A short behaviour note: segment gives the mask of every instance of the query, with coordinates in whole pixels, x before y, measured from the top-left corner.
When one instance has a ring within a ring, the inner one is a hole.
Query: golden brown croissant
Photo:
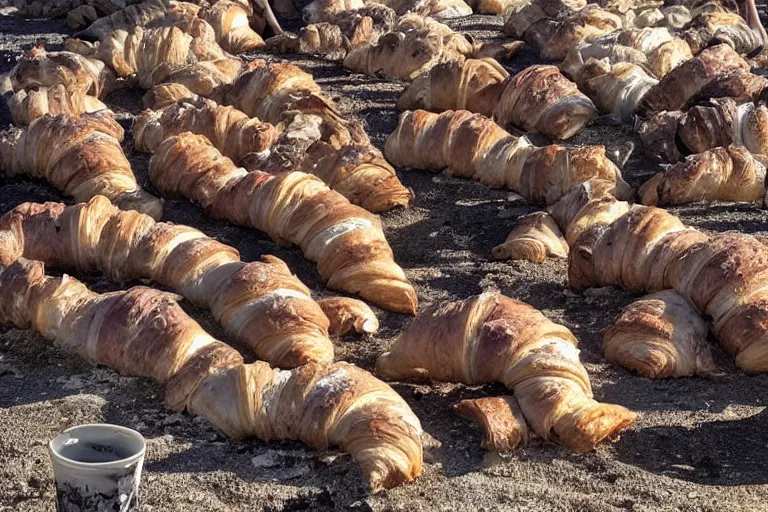
[[[704,104],[694,106],[686,112],[664,113],[658,114],[640,126],[639,133],[644,146],[656,154],[660,143],[664,145],[665,151],[657,153],[665,161],[674,163],[680,159],[682,154],[693,154],[700,153],[719,147],[733,144],[744,147],[750,152],[760,155],[768,155],[768,108],[763,104],[757,104],[750,102],[738,104],[730,98],[712,99]]]
[[[238,59],[226,58],[194,63],[177,68],[169,73],[165,83],[152,87],[145,95],[143,101],[146,108],[160,109],[181,99],[195,99],[197,95],[208,97],[214,94],[217,88],[231,84],[240,74],[243,70],[243,62]]]
[[[69,51],[49,52],[41,45],[34,48],[25,54],[9,72],[11,87],[13,92],[40,87],[50,87],[58,85],[63,85],[69,93],[79,92],[97,97],[103,97],[106,92],[106,83],[108,79],[108,74],[103,63],[94,59],[90,59]]]
[[[748,26],[742,16],[734,12],[710,12],[698,13],[691,21],[686,30],[682,31],[681,37],[685,39],[694,54],[698,54],[705,48],[713,44],[727,44],[739,54],[750,54],[763,47],[763,42],[757,32]]]
[[[707,340],[708,328],[706,323],[690,303],[675,291],[666,290],[645,297],[630,304],[616,321],[605,333],[603,339],[603,349],[607,359],[649,378],[681,377],[695,375],[712,376],[718,373],[712,357],[710,346]]]
[[[506,34],[518,39],[524,39],[527,31],[541,30],[544,26],[552,24],[554,19],[560,16],[568,16],[588,5],[586,0],[515,0],[508,5],[505,14],[506,18],[504,28]]]
[[[107,109],[107,106],[95,97],[84,94],[81,90],[68,91],[64,85],[61,84],[49,87],[41,87],[27,90],[22,89],[7,98],[7,102],[13,123],[19,126],[25,126],[41,116],[64,114],[71,117],[76,117],[84,113],[89,113]]]
[[[706,49],[697,56],[685,62],[670,72],[645,94],[637,109],[637,113],[642,117],[649,117],[654,114],[665,110],[670,111],[682,109],[699,91],[719,75],[739,70],[749,71],[749,64],[728,45],[721,44]]]
[[[252,11],[249,3],[242,3],[230,0],[216,0],[211,6],[200,9],[199,17],[209,23],[214,30],[217,42],[225,51],[236,54],[252,51],[267,46],[259,34],[251,28],[249,21]]]
[[[648,205],[679,205],[703,200],[710,201],[725,201],[764,202],[766,191],[766,166],[768,158],[755,156],[742,146],[732,145],[725,147],[718,147],[698,154],[692,155],[652,177],[638,191],[642,203]]]
[[[360,46],[352,50],[345,58],[343,64],[349,70],[371,76],[382,74],[387,77],[402,80],[412,80],[439,63],[449,61],[462,60],[473,53],[475,47],[462,35],[458,34],[447,26],[434,20],[415,15],[404,15],[398,22],[392,31],[380,37],[378,42]]]
[[[268,165],[258,159],[251,163],[242,162],[248,169],[299,170],[315,174],[354,203],[372,212],[380,212],[409,204],[414,194],[400,183],[393,169],[371,143],[361,124],[357,119],[345,117],[331,100],[322,94],[322,90],[310,74],[287,62],[268,63],[263,60],[256,60],[249,63],[245,71],[231,83],[219,86],[210,96],[219,103],[234,106],[250,116],[275,125],[282,125],[282,132],[287,144],[294,145],[301,139],[309,143],[298,152],[281,167],[273,162]],[[177,86],[172,89],[163,87],[153,89],[153,98],[165,103],[174,98],[189,96],[189,92]]]
[[[333,361],[333,347],[327,336],[328,320],[309,294],[309,290],[293,275],[282,261],[272,256],[264,256],[261,262],[242,263],[236,250],[206,236],[202,232],[187,226],[156,222],[145,215],[117,210],[105,197],[96,196],[88,202],[69,207],[59,203],[25,203],[5,216],[4,224],[21,221],[25,237],[25,256],[53,266],[88,271],[98,270],[115,281],[123,282],[138,279],[150,279],[177,291],[196,305],[208,308],[227,333],[260,359],[278,367],[291,368],[311,361],[328,362]]]
[[[323,451],[334,445],[349,453],[361,466],[364,475],[373,491],[395,486],[418,477],[421,472],[423,454],[420,422],[402,398],[389,386],[362,369],[346,363],[325,364],[310,363],[291,371],[275,370],[262,361],[246,365],[237,351],[212,337],[181,309],[170,294],[143,287],[104,294],[94,293],[71,277],[47,277],[41,263],[22,259],[0,269],[0,323],[33,329],[62,347],[78,354],[93,363],[108,366],[123,374],[150,377],[165,387],[165,403],[170,409],[203,416],[234,440],[254,436],[266,440],[279,439],[298,440]]]
[[[513,450],[519,446],[527,444],[532,436],[528,425],[517,401],[513,396],[501,396],[462,400],[453,406],[453,411],[461,417],[472,420],[479,424],[483,431],[484,437],[480,444],[485,450],[503,452]]]
[[[505,187],[520,194],[529,201],[550,204],[556,201],[569,190],[582,182],[595,178],[602,178],[616,183],[619,197],[630,198],[631,191],[616,167],[606,156],[604,146],[589,146],[578,148],[567,148],[556,145],[535,148],[526,138],[512,136],[491,120],[481,115],[465,111],[447,111],[439,115],[421,110],[403,113],[396,131],[389,137],[385,145],[385,155],[395,166],[434,170],[446,169],[453,175],[476,179],[493,187]]]
[[[200,204],[211,216],[258,229],[270,235],[276,243],[299,245],[307,258],[318,263],[318,270],[329,288],[357,294],[380,307],[394,311],[416,313],[417,296],[401,268],[394,262],[392,252],[384,236],[379,219],[365,210],[352,204],[341,195],[330,189],[319,178],[300,172],[289,172],[275,175],[239,168],[229,159],[223,156],[202,136],[186,133],[167,139],[160,145],[150,162],[150,177],[157,188],[165,195],[185,197]]]
[[[703,88],[692,99],[690,103],[695,104],[717,98],[730,98],[739,103],[750,101],[765,101],[768,97],[768,78],[758,75],[746,70],[739,69],[733,72],[718,76]]]
[[[0,134],[0,173],[11,176],[24,174],[45,179],[64,193],[74,197],[75,201],[84,202],[97,195],[104,195],[122,209],[140,211],[156,219],[162,217],[162,202],[140,188],[120,144],[123,134],[123,129],[106,110],[73,118],[66,115],[47,116],[36,119],[26,129],[13,129]]]
[[[435,380],[479,384],[500,381],[513,391],[532,430],[543,439],[559,443],[574,451],[588,451],[632,425],[637,415],[620,406],[600,403],[593,399],[589,378],[578,357],[577,340],[566,327],[553,323],[535,308],[497,293],[484,294],[433,308],[421,314],[377,361],[377,373],[385,378],[394,379],[430,378]]]
[[[379,322],[374,313],[368,305],[361,301],[345,297],[332,297],[334,298],[321,299],[317,302],[330,321],[329,334],[332,336],[342,336],[354,330],[359,333],[373,334],[377,332],[379,327]]]
[[[492,253],[495,259],[527,260],[536,263],[542,263],[549,257],[568,258],[568,246],[559,228],[551,215],[545,212],[537,212],[520,218],[514,229],[508,235],[505,242],[493,248]]]
[[[159,111],[146,110],[133,122],[133,135],[135,148],[140,151],[152,153],[166,138],[186,132],[198,133],[206,137],[224,155],[235,161],[239,161],[248,154],[269,151],[279,138],[279,130],[274,126],[249,117],[244,113],[230,106],[222,106],[210,100],[200,98],[194,102],[182,101],[172,104]]]
[[[401,110],[421,108],[437,112],[456,109],[465,109],[491,117],[503,125],[512,124],[528,132],[542,133],[556,139],[566,139],[576,134],[589,122],[597,116],[597,110],[590,100],[578,90],[577,86],[564,77],[555,66],[538,65],[530,66],[512,77],[493,59],[469,59],[463,62],[449,62],[434,67],[413,82],[397,102]]]
[[[750,235],[733,232],[709,236],[695,229],[686,227],[678,218],[662,209],[638,205],[632,205],[605,198],[588,204],[579,211],[579,220],[585,227],[571,247],[569,262],[569,284],[578,289],[590,286],[617,285],[629,290],[653,292],[673,288],[711,320],[710,324],[724,350],[735,357],[737,366],[747,371],[760,372],[768,371],[768,334],[766,330],[768,311],[765,288],[765,270],[768,266],[768,247]]]
[[[147,89],[166,80],[172,71],[183,66],[201,61],[206,61],[227,58],[225,52],[217,43],[213,28],[202,19],[194,18],[185,27],[170,26],[148,29],[138,26],[129,31],[117,30],[113,32],[101,42],[96,53],[96,58],[104,62],[121,77],[136,76],[141,87]]]

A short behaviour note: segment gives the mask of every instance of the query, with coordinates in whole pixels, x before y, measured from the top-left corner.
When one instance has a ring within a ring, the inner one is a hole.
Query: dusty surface
[[[423,476],[414,483],[370,497],[356,465],[345,453],[314,453],[297,443],[229,442],[203,420],[165,412],[160,388],[147,379],[121,377],[108,369],[92,367],[54,347],[35,334],[5,328],[0,335],[0,510],[53,510],[53,489],[46,442],[61,429],[80,423],[107,421],[136,428],[146,436],[149,446],[141,511],[341,510],[410,511],[549,511],[670,510],[703,511],[768,510],[768,410],[768,376],[745,376],[718,347],[715,355],[728,376],[719,382],[696,378],[653,382],[604,363],[600,349],[601,333],[633,297],[616,289],[595,289],[578,295],[565,286],[566,264],[552,261],[539,265],[490,261],[490,249],[503,240],[518,216],[534,209],[509,192],[492,190],[477,183],[407,170],[399,178],[417,193],[414,207],[383,215],[387,236],[398,260],[418,289],[422,308],[438,301],[457,299],[494,287],[508,295],[529,302],[576,332],[598,399],[621,404],[641,413],[639,423],[617,443],[579,456],[554,445],[535,444],[508,456],[486,454],[478,447],[481,437],[476,426],[453,416],[449,406],[459,399],[503,392],[502,387],[427,386],[395,385],[442,447],[429,453]],[[361,117],[378,145],[396,126],[394,103],[404,85],[349,75],[336,64],[314,60],[300,60],[347,112]],[[189,202],[168,202],[166,220],[187,223],[239,249],[246,261],[268,252],[281,257],[319,295],[326,293],[313,265],[296,250],[279,249],[260,233],[207,219]],[[767,212],[751,205],[694,205],[676,210],[690,224],[712,231],[738,230],[768,236]],[[19,51],[42,37],[55,44],[63,39],[63,23],[0,17],[0,72],[8,70]],[[380,311],[382,333],[370,338],[351,337],[336,343],[338,357],[372,370],[375,358],[409,321],[407,317]],[[22,179],[0,182],[0,213],[24,201],[63,200],[62,196],[46,184]],[[624,154],[632,144],[630,130],[601,119],[570,143],[605,143]],[[488,17],[472,17],[456,25],[483,37],[498,35],[498,22]],[[654,172],[654,167],[633,153],[624,171],[634,187]],[[138,110],[140,94],[120,92],[106,101],[127,115]],[[130,135],[125,144],[136,173],[146,180],[146,158],[131,151]],[[213,335],[223,336],[207,312],[188,309]],[[100,292],[115,288],[98,276],[77,275]],[[508,63],[513,70],[523,67],[532,60],[525,54]],[[7,111],[0,109],[0,125],[8,125]]]

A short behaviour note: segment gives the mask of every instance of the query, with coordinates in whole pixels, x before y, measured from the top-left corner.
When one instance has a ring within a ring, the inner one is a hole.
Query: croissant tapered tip
[[[663,173],[657,173],[640,187],[638,193],[641,204],[648,206],[657,206],[659,202],[659,196],[658,187],[664,177]]]
[[[161,220],[163,213],[163,201],[143,190],[134,190],[122,194],[112,199],[112,202],[122,210],[134,210],[147,215],[156,220]]]

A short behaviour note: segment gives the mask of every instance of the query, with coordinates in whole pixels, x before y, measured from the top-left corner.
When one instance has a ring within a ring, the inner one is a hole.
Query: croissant
[[[146,108],[160,109],[181,99],[195,100],[197,96],[211,97],[219,88],[231,84],[243,72],[243,62],[237,59],[224,58],[194,63],[179,67],[168,73],[165,83],[153,87],[144,95],[143,102]]]
[[[569,284],[576,289],[592,286],[617,285],[629,290],[653,292],[672,288],[688,300],[709,319],[713,331],[726,352],[734,356],[737,366],[748,372],[768,372],[768,336],[763,319],[768,315],[765,294],[765,269],[768,262],[768,247],[750,235],[733,232],[709,236],[695,229],[686,227],[677,217],[661,209],[603,199],[589,204],[580,211],[580,222],[587,227],[571,246],[569,262]],[[624,207],[613,208],[614,203]]]
[[[729,45],[721,44],[703,50],[698,56],[688,60],[670,72],[646,93],[638,106],[637,113],[642,117],[649,117],[654,114],[663,111],[681,110],[688,102],[694,96],[717,76],[739,70],[749,71],[749,65]]]
[[[170,72],[177,68],[196,62],[226,58],[226,54],[217,43],[213,28],[200,18],[194,18],[186,27],[170,26],[148,29],[139,26],[130,31],[116,30],[101,42],[96,53],[96,58],[104,62],[121,77],[127,77],[136,74],[140,87],[147,89],[166,80]]]
[[[600,112],[606,114],[611,114],[623,121],[628,122],[634,118],[634,113],[645,97],[660,82],[647,74],[643,67],[629,62],[621,62],[611,65],[606,59],[600,60],[590,59],[581,70],[579,76],[581,88],[594,103]]]
[[[279,367],[295,367],[310,361],[329,362],[333,360],[333,348],[327,336],[328,322],[318,304],[310,298],[308,289],[293,275],[282,261],[272,256],[264,256],[261,262],[242,263],[236,250],[206,236],[202,232],[187,226],[156,222],[141,213],[119,211],[105,197],[97,196],[88,202],[69,207],[59,203],[24,203],[4,216],[1,223],[6,226],[18,221],[24,233],[24,255],[55,267],[91,272],[98,270],[114,281],[123,282],[138,279],[150,279],[180,293],[194,304],[209,309],[229,334],[257,357]]]
[[[263,123],[230,106],[221,106],[210,100],[200,98],[194,102],[181,101],[158,111],[146,110],[133,122],[133,135],[135,148],[140,151],[152,153],[165,139],[188,131],[204,135],[224,155],[237,162],[250,153],[259,153],[270,150],[279,137],[279,129],[268,123]]]
[[[500,381],[514,392],[524,416],[536,434],[546,440],[557,442],[574,451],[588,451],[632,425],[637,415],[620,406],[600,403],[593,399],[589,378],[578,357],[577,340],[566,327],[553,323],[535,308],[497,293],[484,294],[433,308],[421,314],[377,361],[377,373],[387,379],[431,378],[435,380],[479,384]]]
[[[266,42],[268,48],[275,52],[320,55],[336,60],[342,60],[351,49],[368,43],[375,44],[381,36],[394,28],[396,20],[395,12],[390,8],[380,4],[371,4],[359,9],[343,11],[328,17],[326,21],[309,24],[301,29],[298,35],[287,33],[269,38]]]
[[[721,43],[726,44],[740,54],[750,54],[763,47],[763,42],[757,32],[748,26],[739,14],[732,12],[702,12],[693,18],[688,29],[684,30],[681,35],[686,41],[695,55],[714,43]]]
[[[660,141],[664,141],[665,147],[675,148],[661,153],[661,157],[668,157],[666,161],[675,162],[680,159],[682,154],[692,154],[701,153],[718,147],[731,145],[744,146],[749,152],[760,155],[768,155],[768,108],[764,105],[750,102],[739,105],[731,98],[714,99],[707,103],[693,107],[686,112],[658,114],[641,125],[639,132],[643,143],[647,148],[656,150]]]
[[[364,8],[366,3],[362,0],[313,0],[302,8],[302,18],[309,24],[313,24],[327,21],[334,16],[346,12],[356,11]]]
[[[551,60],[562,60],[571,48],[581,41],[588,42],[623,27],[622,17],[591,4],[577,10],[565,11],[559,15],[537,18],[538,16],[519,18],[513,9],[504,25],[504,32],[513,37],[522,38],[534,47],[539,49],[540,58]],[[529,24],[529,19],[536,20],[533,24]]]
[[[379,327],[379,323],[374,313],[367,304],[359,300],[343,297],[333,297],[335,298],[322,299],[317,302],[330,321],[329,334],[332,336],[343,336],[353,330],[360,333],[372,334],[377,332]]]
[[[425,17],[430,17],[439,20],[444,20],[464,17],[472,15],[472,8],[463,0],[430,0],[426,1],[418,0],[376,0],[380,3],[389,7],[395,11],[398,15],[413,14]]]
[[[106,93],[106,85],[108,78],[108,74],[103,63],[94,59],[90,59],[69,51],[47,52],[41,44],[28,52],[16,63],[9,73],[12,92],[42,87],[51,87],[62,84],[68,92],[85,94],[97,97],[103,97]]]
[[[512,124],[528,132],[541,133],[557,139],[566,139],[578,133],[583,127],[597,116],[597,110],[590,100],[578,90],[577,86],[564,77],[555,66],[538,65],[530,66],[512,77],[493,59],[470,59],[463,62],[450,62],[436,66],[413,82],[398,101],[397,107],[402,110],[421,108],[437,112],[454,109],[465,109],[491,117],[503,125]]]
[[[739,103],[751,101],[765,101],[768,97],[768,78],[750,72],[750,71],[739,69],[733,72],[718,76],[701,89],[699,93],[692,98],[689,104],[696,104],[713,99],[720,98],[730,98]]]
[[[80,90],[74,90],[69,93],[64,85],[60,84],[55,86],[27,90],[22,89],[7,98],[7,102],[13,123],[19,126],[25,126],[41,116],[64,114],[71,117],[76,117],[84,113],[89,113],[107,109],[107,106],[98,99],[92,96],[86,95]]]
[[[293,145],[300,139],[311,139],[304,152],[296,154],[288,163],[289,170],[299,169],[315,174],[354,203],[372,212],[380,212],[409,204],[414,195],[400,183],[393,169],[373,145],[358,120],[344,117],[332,101],[323,95],[321,89],[310,74],[289,63],[268,63],[263,60],[254,60],[232,83],[219,86],[210,97],[219,103],[234,106],[250,116],[275,125],[282,124],[286,143]],[[178,89],[162,92],[155,88],[152,95],[164,101],[186,95]],[[262,161],[256,160],[254,166],[244,163],[249,169],[265,169]],[[309,124],[315,127],[308,134],[305,128]]]
[[[257,171],[249,172],[235,166],[231,160],[223,156],[202,136],[186,133],[167,139],[160,145],[150,162],[149,175],[156,187],[165,195],[185,197],[198,203],[213,217],[256,228],[269,234],[277,243],[299,245],[307,258],[318,263],[318,270],[329,288],[357,294],[380,307],[394,311],[415,313],[417,306],[416,294],[401,268],[396,264],[377,217],[350,203],[341,195],[330,189],[318,178],[301,172],[291,172],[273,175]]]
[[[165,386],[166,404],[170,409],[204,417],[234,440],[255,436],[265,440],[278,439],[299,440],[316,449],[338,446],[356,458],[373,492],[415,479],[421,472],[423,454],[420,423],[403,399],[390,387],[367,372],[347,363],[324,364],[310,363],[291,371],[274,370],[265,362],[245,364],[237,351],[212,337],[181,309],[170,294],[143,287],[103,294],[94,293],[71,277],[47,277],[42,263],[22,259],[0,270],[0,322],[34,330],[63,347],[96,364],[108,366],[124,374],[150,377]]]
[[[717,375],[717,371],[707,339],[708,329],[707,324],[689,302],[675,291],[666,290],[645,297],[629,305],[617,320],[604,334],[603,349],[607,359],[649,378],[681,377],[694,375],[709,376]]]
[[[527,444],[532,436],[528,425],[517,401],[513,396],[502,396],[463,400],[453,406],[453,411],[461,417],[475,421],[483,428],[484,436],[481,445],[485,450],[503,452],[510,451],[519,446]]]
[[[199,15],[202,19],[209,23],[214,30],[217,42],[225,51],[236,54],[252,51],[267,46],[260,35],[250,27],[249,18],[252,13],[249,3],[243,4],[239,2],[230,0],[217,0],[212,6],[201,9]]]
[[[492,253],[495,259],[527,260],[536,263],[542,263],[549,257],[568,258],[568,246],[560,230],[551,215],[545,212],[537,212],[521,218],[515,227],[510,233],[504,243],[493,248]]]
[[[75,33],[73,37],[87,41],[101,41],[108,37],[114,30],[124,30],[128,31],[138,26],[144,27],[161,20],[164,25],[168,26],[191,19],[197,15],[200,7],[194,3],[163,0],[146,0],[140,3],[129,5],[110,14],[96,20],[85,29]]]
[[[162,202],[140,188],[134,176],[129,163],[119,143],[123,136],[123,129],[106,110],[74,118],[66,115],[47,116],[36,119],[25,129],[12,129],[0,134],[0,174],[11,176],[24,174],[45,179],[64,193],[73,197],[78,202],[86,201],[98,194],[105,196],[122,209],[140,211],[156,219],[162,216]]]
[[[616,183],[619,197],[630,197],[631,192],[615,165],[608,159],[603,146],[589,146],[578,148],[567,148],[556,145],[535,148],[526,138],[512,136],[491,120],[481,115],[465,111],[446,111],[440,115],[419,110],[402,113],[398,127],[385,144],[386,158],[396,166],[435,170],[447,169],[453,175],[477,179],[490,186],[507,188],[520,194],[529,201],[550,204],[555,202],[566,192],[581,182],[594,178],[602,178]]]
[[[544,27],[553,24],[555,18],[561,16],[565,17],[587,6],[587,0],[515,0],[506,8],[504,13],[505,17],[504,32],[508,35],[517,39],[524,39],[527,31],[540,31]]]
[[[434,20],[415,15],[406,15],[401,17],[394,29],[381,37],[378,42],[359,46],[348,53],[343,62],[344,67],[354,72],[375,76],[380,73],[389,78],[409,81],[441,62],[457,60],[461,61],[472,53],[474,49],[471,43],[463,36],[455,32],[447,26]]]
[[[642,186],[638,192],[642,203],[648,205],[678,205],[702,200],[713,201],[727,201],[764,202],[766,191],[766,166],[768,158],[760,158],[752,154],[742,146],[731,145],[726,147],[719,147],[691,156],[655,175]]]

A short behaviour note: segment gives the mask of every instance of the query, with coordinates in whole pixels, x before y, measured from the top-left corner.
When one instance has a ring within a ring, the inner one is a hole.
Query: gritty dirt
[[[382,215],[387,237],[399,263],[416,286],[422,308],[441,301],[454,300],[494,288],[511,297],[526,301],[575,332],[598,400],[621,404],[639,413],[639,423],[618,442],[585,454],[573,454],[558,446],[536,442],[511,454],[485,454],[479,445],[481,437],[477,426],[452,415],[449,407],[459,399],[504,393],[502,386],[421,385],[393,384],[440,445],[427,451],[424,473],[417,481],[371,497],[354,460],[340,452],[316,453],[295,442],[228,441],[204,420],[164,411],[161,387],[147,379],[121,377],[109,369],[93,367],[30,332],[0,327],[0,510],[52,511],[54,492],[46,442],[65,427],[88,422],[109,422],[136,428],[149,440],[142,489],[141,511],[323,511],[327,510],[396,511],[768,511],[768,393],[768,375],[748,376],[734,367],[732,360],[716,347],[716,359],[727,375],[718,382],[701,378],[650,381],[605,363],[600,350],[601,334],[634,297],[613,287],[575,293],[566,286],[566,262],[494,262],[489,251],[503,240],[519,216],[537,209],[509,191],[493,190],[478,183],[419,171],[398,170],[399,178],[417,194],[414,206]],[[311,71],[325,91],[348,113],[360,117],[378,146],[396,127],[398,115],[393,106],[405,84],[351,75],[337,64],[316,59],[290,59]],[[208,219],[191,203],[169,201],[164,220],[189,224],[236,248],[248,262],[268,253],[281,257],[318,296],[328,295],[313,265],[296,249],[279,248],[261,233]],[[756,206],[740,204],[694,205],[673,210],[689,224],[710,231],[738,230],[768,237],[767,212]],[[635,151],[631,130],[602,117],[568,144],[606,144],[618,162],[627,158],[624,176],[635,188],[658,169]],[[0,72],[8,71],[21,51],[43,38],[54,48],[67,36],[63,22],[0,16]],[[409,317],[377,310],[383,327],[377,337],[348,337],[336,342],[337,357],[373,371],[375,359],[408,323]],[[68,200],[44,182],[22,179],[0,181],[0,214],[25,201]],[[141,110],[139,91],[119,91],[105,99],[129,129],[131,116]],[[499,37],[499,20],[475,15],[453,25],[481,39]],[[124,145],[136,173],[146,187],[147,156],[133,152],[130,131]],[[227,339],[207,312],[182,304],[212,335]],[[99,275],[76,275],[98,291],[118,289]],[[536,61],[531,53],[524,52],[505,64],[514,72]],[[2,101],[0,127],[10,121]]]

